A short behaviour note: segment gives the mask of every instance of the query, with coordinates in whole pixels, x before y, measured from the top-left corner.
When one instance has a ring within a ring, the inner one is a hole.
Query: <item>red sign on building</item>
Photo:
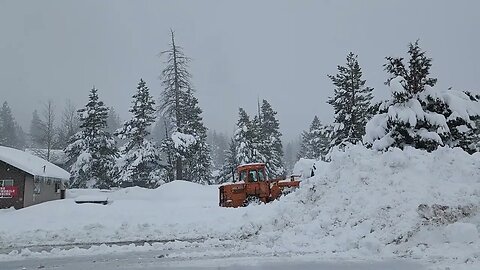
[[[0,187],[0,198],[15,198],[17,195],[18,191],[18,187],[16,186],[6,186],[4,187]]]

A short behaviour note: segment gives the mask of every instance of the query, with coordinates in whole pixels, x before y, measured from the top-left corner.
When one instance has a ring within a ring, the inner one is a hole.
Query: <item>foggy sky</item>
[[[165,59],[158,57],[158,53],[168,48],[170,27],[175,30],[177,42],[192,59],[190,69],[206,127],[231,134],[237,120],[238,108],[243,106],[251,116],[256,112],[257,98],[269,100],[278,115],[285,141],[291,139],[307,128],[315,114],[325,123],[333,122],[333,111],[326,101],[333,93],[333,85],[326,75],[336,73],[336,65],[344,64],[347,52],[352,51],[357,54],[368,85],[375,88],[376,99],[387,97],[388,90],[383,83],[387,77],[382,67],[385,56],[405,56],[408,43],[420,38],[420,45],[433,60],[432,75],[438,78],[438,87],[479,92],[480,59],[478,53],[480,46],[480,1],[342,1],[198,1],[10,1],[0,0],[0,102],[8,101],[17,120],[27,132],[33,110],[41,108],[48,99],[53,99],[59,112],[65,100],[71,99],[77,107],[83,106],[93,85],[99,89],[100,98],[109,106],[114,106],[123,120],[127,120],[131,98],[140,79],[143,78],[157,100],[162,89],[158,76],[163,68]]]

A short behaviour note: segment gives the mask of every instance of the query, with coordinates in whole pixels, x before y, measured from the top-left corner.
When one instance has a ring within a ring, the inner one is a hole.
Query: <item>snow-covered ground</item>
[[[402,151],[394,149],[384,153],[353,146],[343,152],[333,152],[329,163],[317,162],[315,176],[304,180],[297,191],[271,204],[232,209],[218,207],[218,186],[203,186],[183,181],[168,183],[155,190],[131,188],[108,192],[93,190],[70,190],[66,200],[46,203],[19,210],[0,210],[0,249],[9,254],[0,255],[0,260],[13,260],[26,257],[42,256],[46,257],[142,250],[191,249],[188,253],[177,252],[170,257],[187,258],[209,256],[216,257],[243,256],[291,256],[295,254],[314,254],[323,258],[372,259],[411,258],[426,262],[431,269],[480,269],[479,215],[480,195],[480,155],[471,156],[459,149],[442,148],[432,153],[411,149]],[[36,248],[28,246],[102,243],[111,241],[112,247],[105,246],[64,250],[60,246],[47,253],[31,252]],[[108,197],[111,203],[107,205],[77,204],[73,201],[80,196]],[[296,172],[309,173],[312,161],[304,160],[296,165]],[[147,244],[122,246],[118,243],[147,239]]]

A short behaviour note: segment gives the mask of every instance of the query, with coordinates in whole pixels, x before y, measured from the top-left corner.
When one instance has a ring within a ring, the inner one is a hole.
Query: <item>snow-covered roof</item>
[[[70,173],[59,167],[41,158],[26,152],[17,149],[1,146],[0,147],[0,160],[13,166],[34,176],[39,176],[55,178],[66,180],[70,179]]]
[[[50,152],[50,156],[49,161],[54,164],[56,165],[60,165],[65,164],[67,161],[67,157],[66,153],[62,150],[58,149],[51,149]],[[46,159],[48,150],[47,149],[37,148],[28,148],[23,151],[32,154],[41,158]]]
[[[242,164],[238,166],[238,168],[242,167],[253,166],[261,166],[266,164],[264,163],[248,163],[246,164]]]

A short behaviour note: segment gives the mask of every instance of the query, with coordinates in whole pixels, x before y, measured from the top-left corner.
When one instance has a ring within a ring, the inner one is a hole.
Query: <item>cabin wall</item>
[[[0,180],[13,180],[13,185],[17,190],[16,195],[11,198],[7,198],[3,196],[0,196],[0,208],[9,208],[13,206],[16,210],[24,207],[24,193],[25,181],[26,173],[4,162],[0,161]]]
[[[33,184],[34,188],[33,197],[33,204],[36,204],[48,201],[60,199],[60,190],[59,188],[57,193],[55,187],[57,182],[50,180],[45,181],[43,180],[37,180],[32,179]]]
[[[17,191],[14,197],[9,198],[3,197],[0,189],[0,209],[13,207],[17,209],[48,201],[61,199],[61,189],[64,189],[64,185],[57,181],[41,179],[36,179],[31,175],[23,171],[4,162],[0,161],[0,180],[13,180],[13,185]]]

